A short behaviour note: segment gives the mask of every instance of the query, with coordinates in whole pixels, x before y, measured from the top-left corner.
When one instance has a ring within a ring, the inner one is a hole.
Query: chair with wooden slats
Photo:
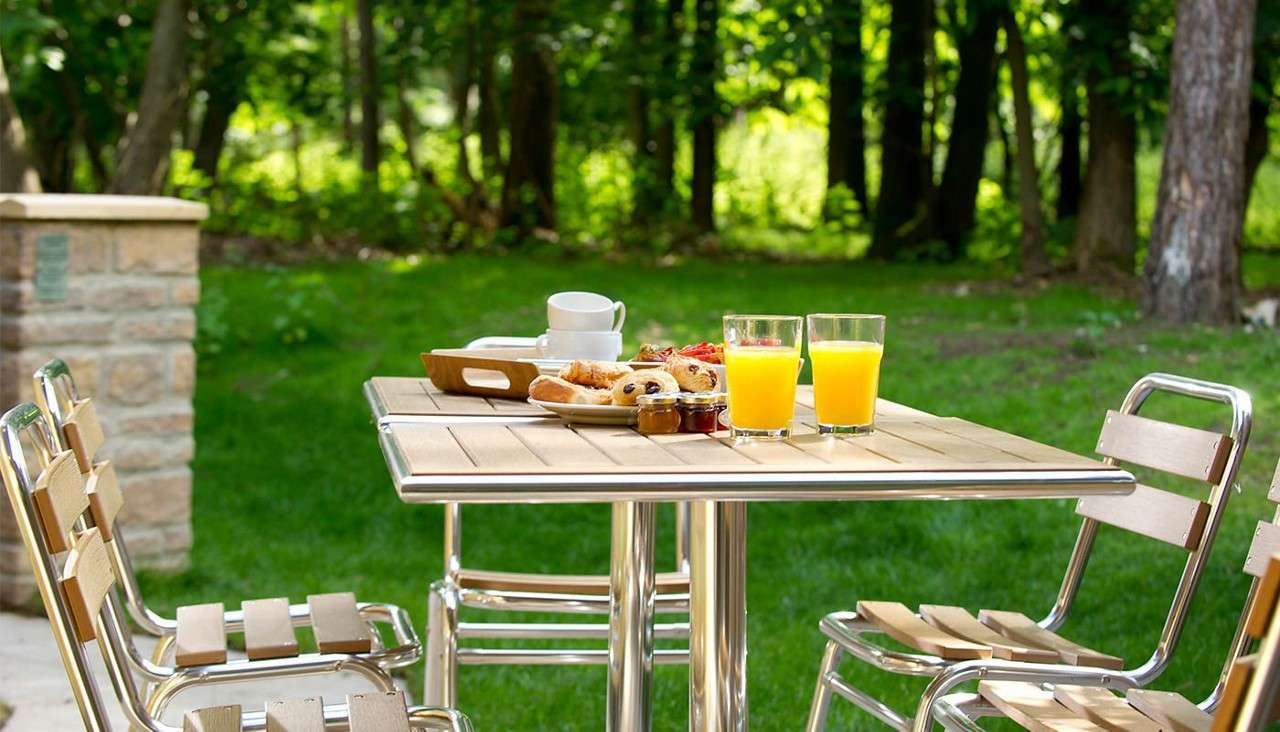
[[[1132,732],[1262,732],[1277,719],[1277,704],[1280,688],[1280,554],[1264,532],[1255,532],[1245,572],[1255,576],[1218,684],[1209,697],[1197,705],[1180,694],[1132,687],[1121,693],[1100,686],[1052,685],[994,679],[980,681],[977,694],[955,694],[942,697],[931,710],[932,717],[948,730],[982,732],[977,720],[997,713],[1034,732],[1065,730],[1098,730]],[[1280,465],[1272,492],[1280,491]],[[1280,511],[1275,521],[1265,526],[1280,526]],[[1259,577],[1258,566],[1267,568]],[[1255,641],[1259,646],[1250,654]]]
[[[580,615],[585,614],[606,615],[609,611],[609,576],[530,573],[484,570],[462,566],[462,509],[456,502],[443,505],[444,577],[430,585],[428,609],[425,702],[447,707],[456,703],[457,670],[460,665],[575,665],[608,663],[608,654],[605,648],[534,648],[461,646],[460,640],[514,639],[567,641],[608,638],[608,623],[481,622],[460,620],[460,608]],[[689,590],[688,557],[689,536],[688,503],[676,503],[676,571],[656,573],[655,607],[658,614],[687,615]],[[688,622],[655,623],[655,638],[688,640]],[[466,345],[467,350],[509,348],[518,340],[503,338],[483,338]],[[655,663],[687,663],[688,648],[656,650]]]
[[[277,631],[286,624],[280,603],[268,602],[260,607],[271,622],[262,626],[272,659],[227,661],[214,642],[203,639],[198,664],[187,667],[164,666],[141,657],[115,591],[117,569],[109,539],[100,526],[89,526],[90,503],[76,455],[72,450],[58,450],[51,427],[39,408],[29,402],[13,408],[0,417],[0,473],[61,657],[86,729],[97,732],[111,729],[110,717],[87,657],[86,646],[96,640],[128,725],[153,732],[177,732],[177,728],[159,722],[168,703],[178,691],[204,683],[267,682],[289,677],[354,671],[368,680],[375,691],[351,696],[348,703],[320,708],[319,725],[283,724],[285,712],[296,722],[293,706],[277,709],[270,703],[262,713],[242,713],[224,708],[198,711],[188,716],[182,729],[213,730],[308,729],[394,730],[412,727],[470,732],[466,718],[453,710],[423,707],[406,708],[388,672],[364,656],[341,653],[314,653],[278,660],[282,641]],[[158,685],[149,697],[140,692],[134,673]],[[326,601],[346,609],[354,600]]]
[[[54,359],[36,371],[33,378],[37,399],[48,420],[58,428],[54,434],[55,447],[66,446],[76,458],[70,464],[84,474],[92,523],[101,530],[116,566],[129,614],[145,632],[160,639],[151,660],[161,664],[171,657],[178,668],[226,662],[228,633],[244,633],[247,657],[254,660],[278,660],[284,669],[299,652],[295,627],[311,627],[321,654],[356,654],[386,670],[411,665],[421,657],[421,644],[406,610],[389,603],[358,602],[351,592],[309,595],[306,603],[291,603],[283,597],[242,601],[239,610],[227,610],[220,602],[181,607],[172,619],[153,611],[145,602],[116,519],[125,501],[109,460],[100,460],[97,453],[106,438],[91,398],[81,398],[69,369],[61,359]],[[380,624],[389,625],[397,642],[384,648],[378,628]]]
[[[1130,495],[1085,497],[1075,507],[1083,521],[1058,594],[1050,614],[1038,621],[1016,611],[985,609],[975,615],[960,606],[922,605],[915,611],[900,602],[858,602],[855,610],[828,614],[819,625],[827,641],[806,730],[814,732],[824,729],[831,699],[840,695],[896,730],[929,730],[932,704],[960,683],[977,678],[1143,688],[1162,673],[1178,641],[1231,492],[1250,431],[1253,408],[1248,394],[1231,386],[1159,373],[1145,376],[1130,389],[1120,410],[1107,412],[1096,448],[1109,464],[1125,462],[1208,485],[1208,496],[1203,500],[1140,484]],[[1067,618],[1091,555],[1099,525],[1106,524],[1185,550],[1187,557],[1153,654],[1141,665],[1127,665],[1121,658],[1074,641],[1058,633]],[[838,669],[845,653],[888,673],[933,677],[910,717],[850,684]],[[1228,435],[1138,416],[1137,411],[1155,391],[1223,404],[1230,408],[1231,426]],[[915,650],[905,653],[871,641],[874,636],[886,636]]]

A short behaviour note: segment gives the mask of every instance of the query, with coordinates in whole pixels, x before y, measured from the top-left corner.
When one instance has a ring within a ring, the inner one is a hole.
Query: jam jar
[[[725,397],[724,393],[704,392],[681,394],[678,403],[681,421],[680,431],[690,433],[711,433],[720,429],[719,418],[725,407]]]
[[[639,407],[637,428],[643,434],[672,434],[680,431],[682,420],[681,415],[677,407],[679,398],[677,394],[671,393],[644,394],[637,398],[637,406]]]

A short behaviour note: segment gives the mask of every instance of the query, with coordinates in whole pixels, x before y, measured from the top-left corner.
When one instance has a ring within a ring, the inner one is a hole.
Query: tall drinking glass
[[[739,438],[779,439],[790,436],[800,358],[800,349],[803,321],[799,316],[726,315],[724,321],[725,355],[729,413],[732,437]]]
[[[812,365],[817,418],[820,433],[835,434],[868,434],[872,432],[885,330],[885,316],[862,314],[811,314],[807,316],[808,325],[809,355]]]

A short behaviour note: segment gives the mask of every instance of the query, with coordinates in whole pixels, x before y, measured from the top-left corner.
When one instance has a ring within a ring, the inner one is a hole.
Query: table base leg
[[[695,501],[691,509],[690,671],[690,706],[689,729],[693,732],[746,732],[748,714],[746,660],[746,503],[732,501]]]
[[[612,520],[607,718],[606,729],[610,732],[647,732],[652,727],[652,684],[654,643],[653,628],[655,601],[654,551],[656,520],[656,503],[620,502],[612,505]]]

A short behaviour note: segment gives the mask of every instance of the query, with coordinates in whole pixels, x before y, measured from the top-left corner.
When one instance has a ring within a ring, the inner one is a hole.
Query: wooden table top
[[[1134,477],[1120,468],[957,418],[937,416],[884,400],[878,402],[875,434],[848,438],[833,438],[816,434],[811,387],[799,388],[794,435],[786,441],[734,441],[727,433],[644,435],[627,426],[568,425],[529,403],[438,393],[426,379],[376,379],[365,387],[372,409],[379,418],[380,439],[400,495],[407,501],[436,502],[446,500],[469,502],[617,500],[627,496],[667,500],[714,496],[752,499],[892,497],[895,488],[916,497],[1037,497],[1128,493]]]

